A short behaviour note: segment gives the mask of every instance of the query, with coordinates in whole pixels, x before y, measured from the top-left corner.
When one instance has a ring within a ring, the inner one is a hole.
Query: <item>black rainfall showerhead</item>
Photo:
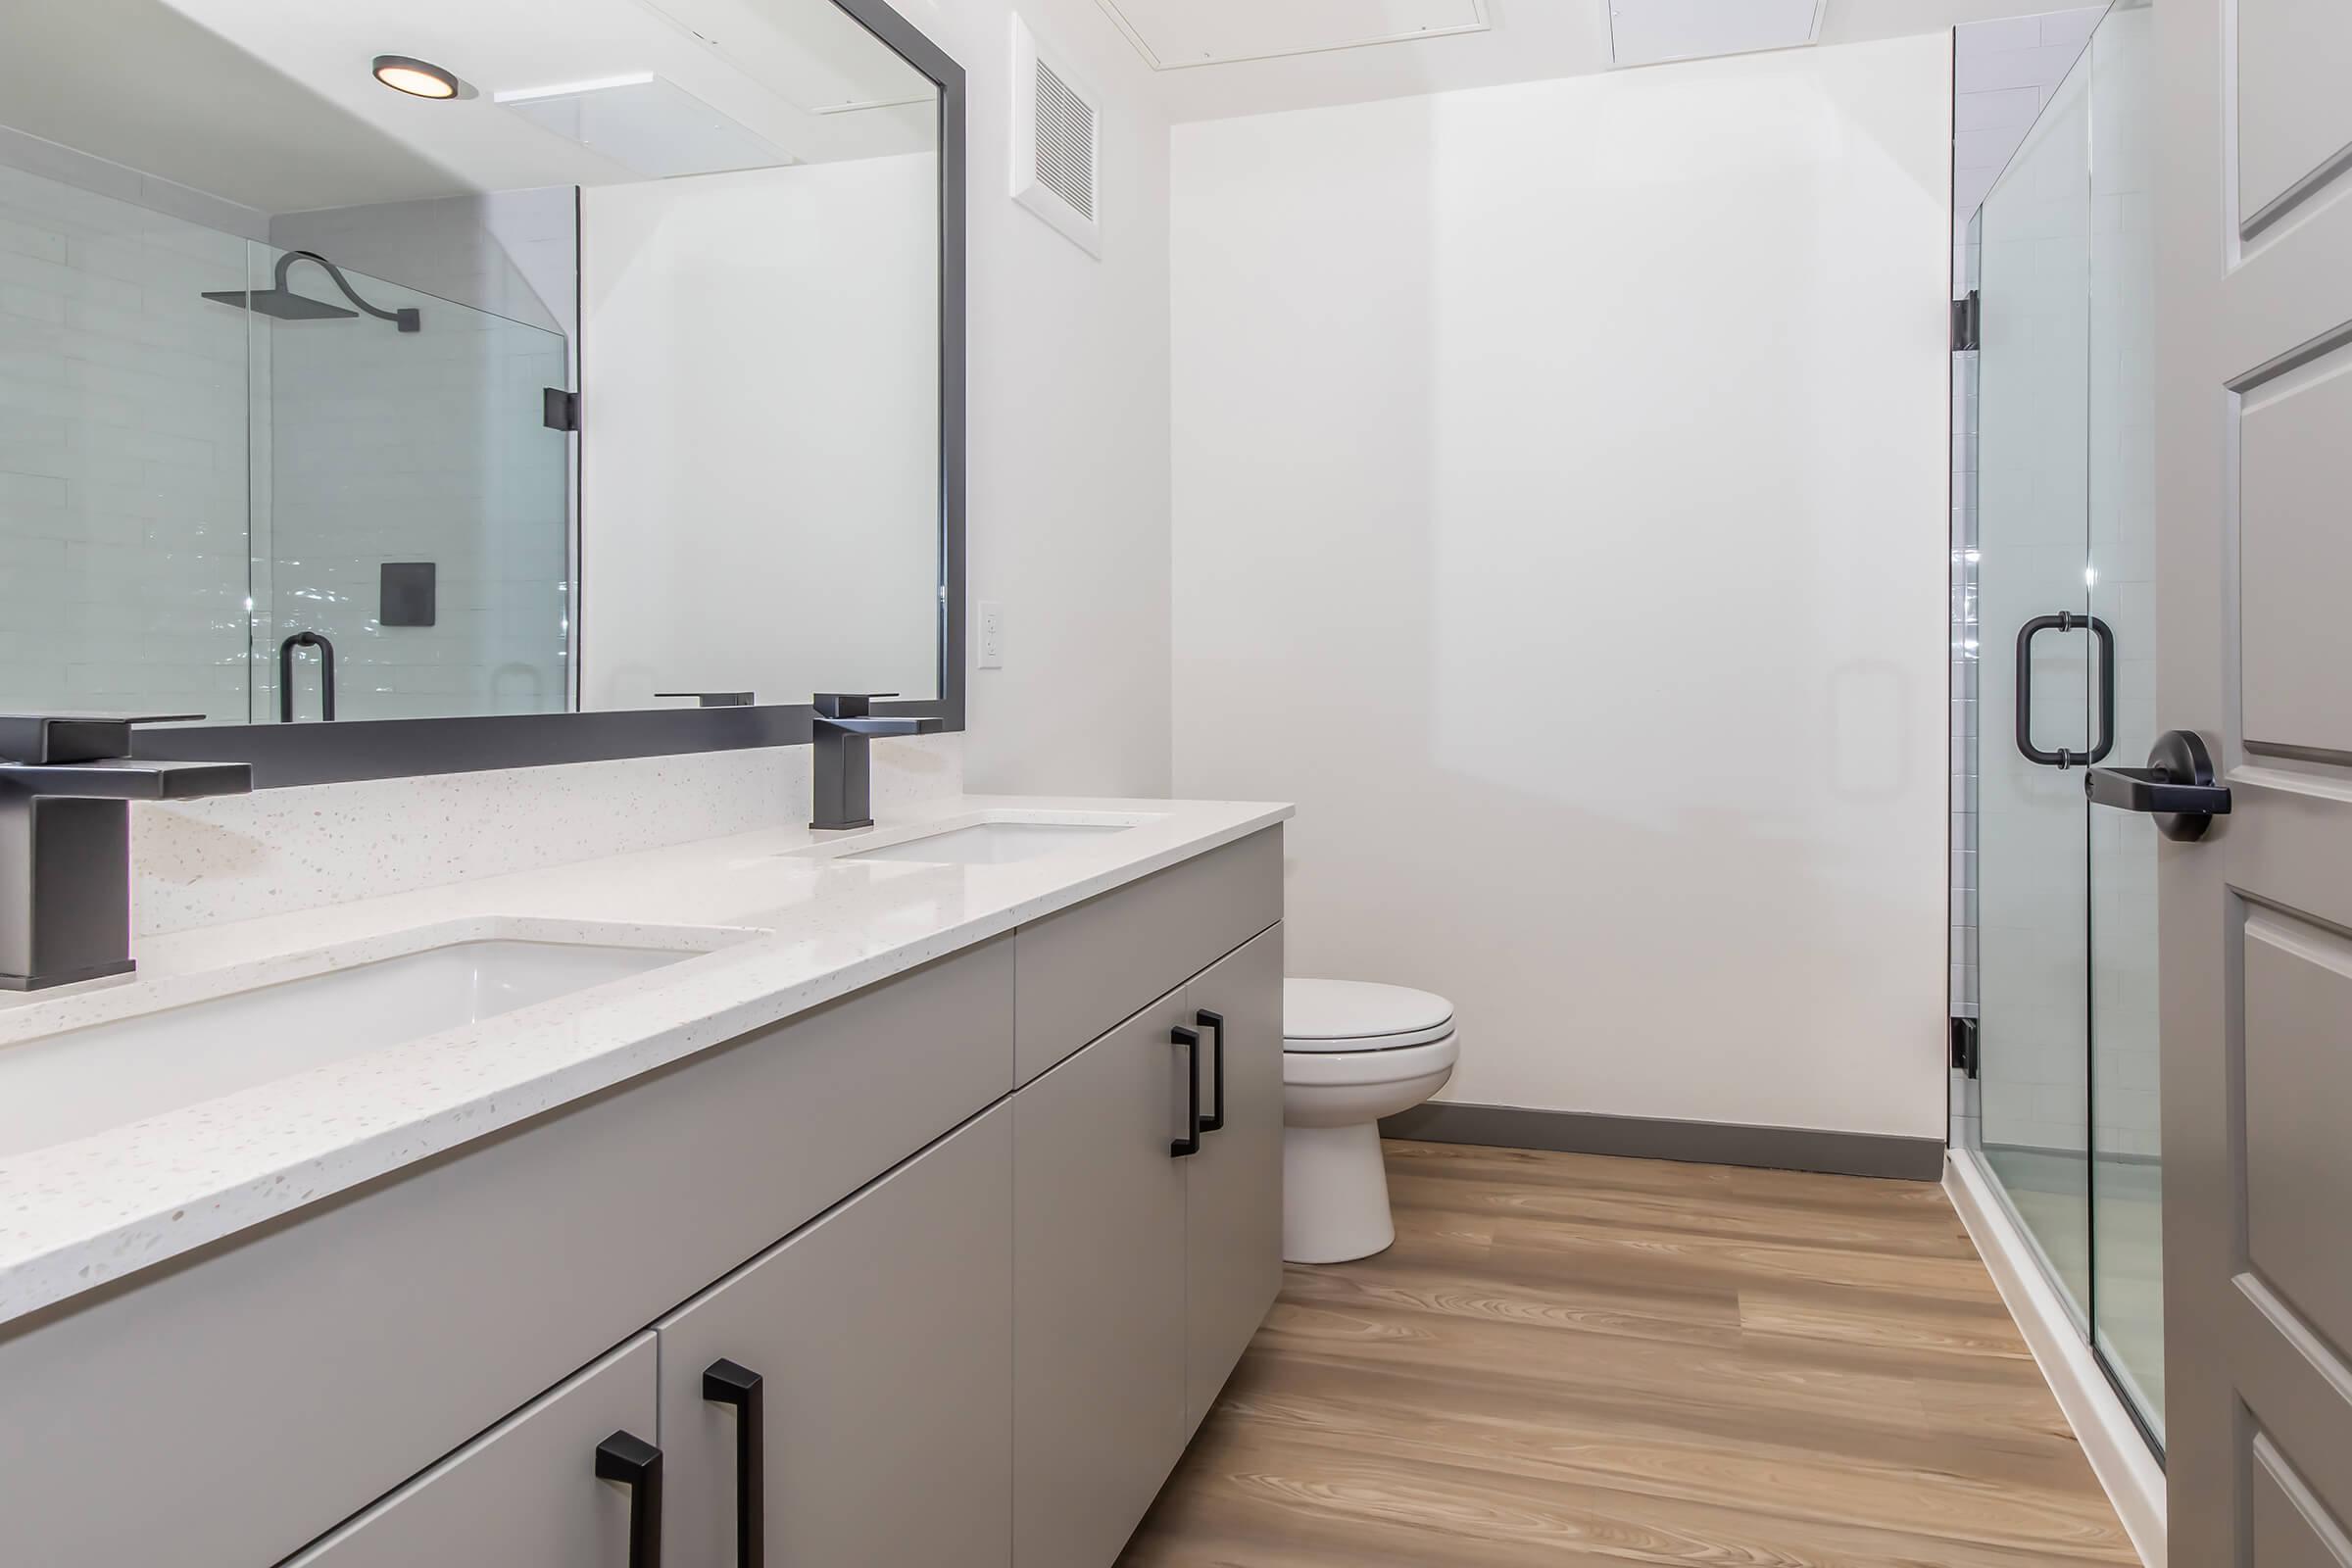
[[[205,291],[203,298],[249,310],[279,319],[354,318],[357,312],[309,298],[281,288],[271,288],[252,291]]]
[[[353,288],[341,270],[321,255],[307,251],[290,251],[281,256],[275,267],[274,286],[261,290],[204,291],[203,298],[286,320],[352,318],[361,314],[394,322],[401,333],[420,331],[420,312],[413,306],[384,311],[364,300]],[[356,310],[345,309],[294,293],[288,285],[288,272],[297,261],[312,261],[324,270]]]

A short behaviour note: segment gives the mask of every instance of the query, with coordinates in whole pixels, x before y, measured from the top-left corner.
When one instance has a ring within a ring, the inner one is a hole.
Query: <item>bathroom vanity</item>
[[[39,1148],[0,1128],[0,1508],[11,1562],[176,1568],[946,1564],[1106,1568],[1241,1355],[1280,1283],[1282,807],[1151,802],[1060,814],[1071,840],[1037,853],[1040,811],[950,800],[917,822],[826,843],[784,829],[404,895],[162,941],[136,983],[0,1009],[0,1070],[93,1046],[128,1083],[147,1028],[236,1056],[205,1020],[316,993],[357,1018],[398,1008],[352,990],[384,963],[487,961],[484,945],[655,953],[584,987],[354,1054],[286,1056],[289,1014],[252,1017],[252,1048],[280,1054],[221,1096],[131,1109],[146,1118]],[[902,858],[953,834],[938,862]]]

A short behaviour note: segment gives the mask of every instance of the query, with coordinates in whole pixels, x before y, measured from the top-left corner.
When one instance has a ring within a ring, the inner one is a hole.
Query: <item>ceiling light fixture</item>
[[[403,93],[426,99],[445,100],[457,97],[460,90],[459,79],[446,70],[415,58],[397,55],[380,55],[372,62],[372,74],[383,84]]]

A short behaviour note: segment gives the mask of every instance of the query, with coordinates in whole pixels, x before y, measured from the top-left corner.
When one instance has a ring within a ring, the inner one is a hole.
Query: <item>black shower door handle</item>
[[[2062,612],[2031,618],[2022,625],[2017,637],[2015,659],[2015,743],[2020,754],[2034,763],[2063,768],[2102,761],[2112,751],[2114,740],[2115,683],[2115,646],[2112,630],[2096,615]],[[2063,749],[2054,752],[2036,748],[2032,739],[2033,678],[2031,661],[2033,640],[2043,630],[2069,631],[2088,629],[2097,642],[2099,730],[2094,748],[2086,754]]]
[[[308,647],[318,649],[320,657],[320,702],[322,721],[332,721],[336,718],[334,651],[332,643],[323,634],[307,630],[294,633],[282,640],[279,652],[280,722],[294,722],[294,696],[293,685],[294,656],[297,648]]]

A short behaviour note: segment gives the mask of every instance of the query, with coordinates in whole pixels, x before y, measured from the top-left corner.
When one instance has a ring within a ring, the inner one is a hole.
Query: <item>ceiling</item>
[[[653,74],[796,161],[813,162],[929,148],[935,137],[930,84],[826,0],[0,0],[0,122],[270,214],[495,190],[636,180],[645,175],[497,103],[497,95]],[[381,52],[416,56],[452,70],[467,88],[458,101],[406,98],[373,81],[368,65]]]
[[[1806,46],[1814,41],[1824,0],[1608,0],[1612,63],[1617,69],[1721,55]]]
[[[1102,5],[1154,69],[1169,70],[1485,30],[1488,26],[1487,0],[1101,0]]]
[[[644,176],[498,104],[496,96],[651,73],[797,161],[823,161],[927,148],[935,135],[928,83],[824,0],[0,0],[0,122],[270,214],[553,184],[602,184]],[[1645,59],[1783,42],[1814,7],[1822,44],[1911,34],[2050,9],[2049,0],[1096,0],[1139,53],[1175,120],[1217,118],[1609,71],[1617,55]],[[412,54],[449,67],[468,85],[466,98],[442,104],[403,97],[372,81],[367,64],[377,53]]]
[[[1633,45],[1627,65],[1686,56],[1802,44],[1818,18],[1816,42],[1834,44],[1938,31],[1958,24],[2054,10],[2065,0],[1476,0],[1480,24],[1459,25],[1466,0],[1096,0],[1155,71],[1154,83],[1177,121],[1211,119],[1604,72],[1613,69],[1612,9],[1618,45]]]

